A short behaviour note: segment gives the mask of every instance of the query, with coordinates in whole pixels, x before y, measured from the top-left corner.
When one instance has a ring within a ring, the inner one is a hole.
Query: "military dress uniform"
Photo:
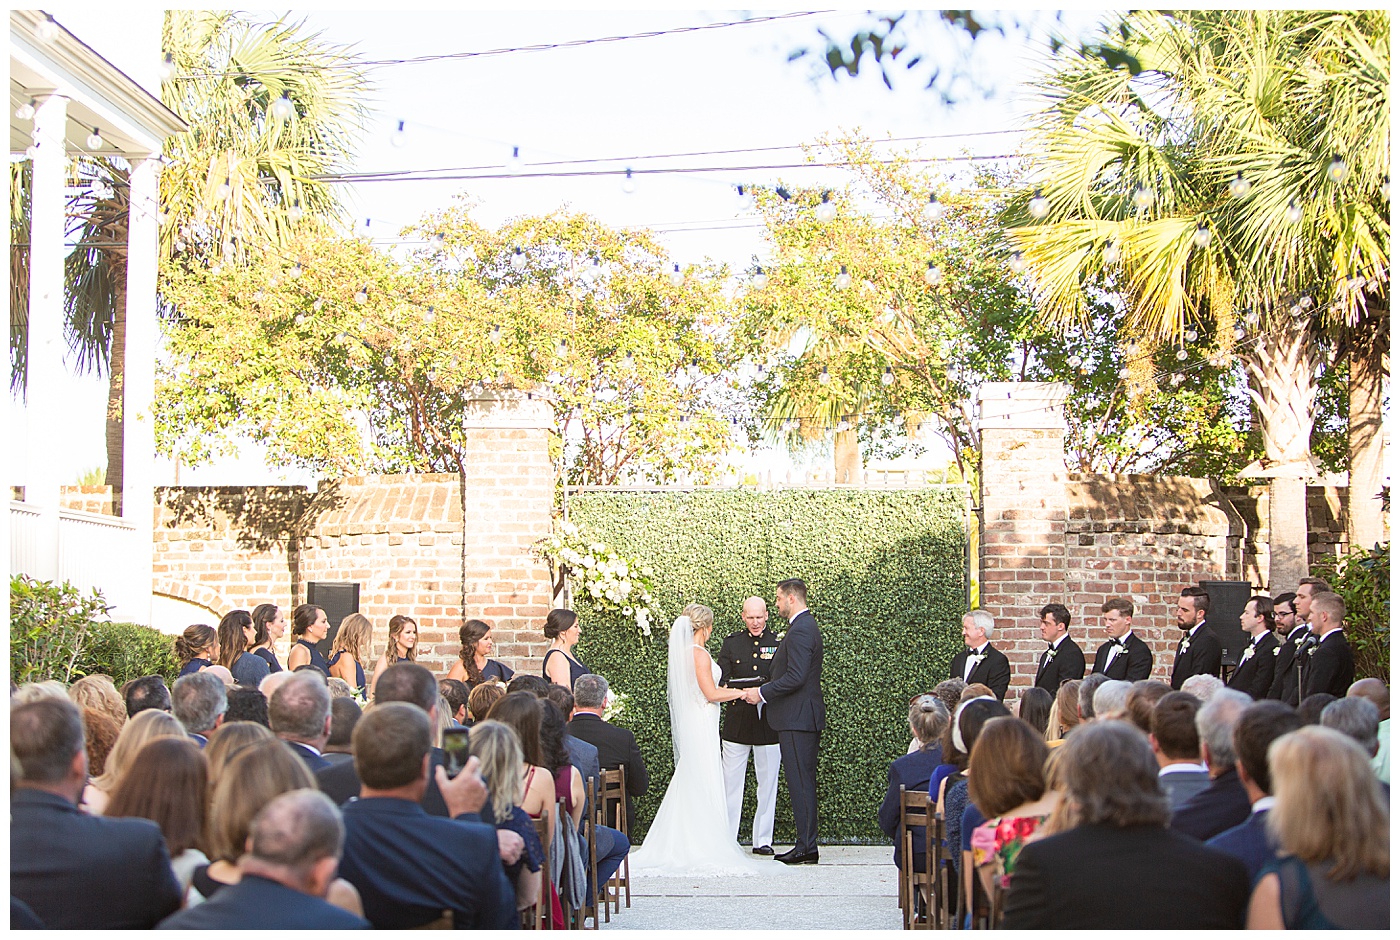
[[[752,829],[752,845],[755,849],[772,845],[778,778],[781,762],[778,734],[760,714],[758,707],[739,700],[727,703],[720,733],[728,812],[732,833],[737,841],[749,758],[752,751],[757,783],[757,806]],[[725,638],[717,662],[721,669],[720,686],[741,689],[756,688],[772,678],[772,661],[780,639],[767,628],[756,638],[745,628]]]

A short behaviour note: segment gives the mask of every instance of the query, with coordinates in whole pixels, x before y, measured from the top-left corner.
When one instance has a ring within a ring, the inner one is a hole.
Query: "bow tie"
[[[1126,649],[1128,645],[1126,639],[1117,639],[1113,641],[1116,646],[1122,649]]]
[[[967,648],[966,652],[970,656],[977,655],[977,651],[972,648]]]

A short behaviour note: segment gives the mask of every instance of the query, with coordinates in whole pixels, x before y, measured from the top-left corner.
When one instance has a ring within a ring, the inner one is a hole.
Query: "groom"
[[[777,587],[775,601],[776,611],[790,622],[789,630],[779,645],[772,661],[773,680],[756,689],[746,690],[744,699],[752,704],[761,703],[770,726],[779,733],[780,754],[791,798],[798,841],[792,850],[774,857],[787,864],[816,864],[819,858],[817,843],[817,760],[820,735],[825,723],[825,708],[820,685],[823,652],[821,635],[814,617],[807,608],[807,588],[802,579],[783,580]]]

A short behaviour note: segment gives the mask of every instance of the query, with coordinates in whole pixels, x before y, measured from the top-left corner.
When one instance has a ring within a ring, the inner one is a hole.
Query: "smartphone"
[[[452,728],[444,730],[443,734],[444,766],[449,778],[455,778],[466,765],[469,757],[469,729],[463,728]]]

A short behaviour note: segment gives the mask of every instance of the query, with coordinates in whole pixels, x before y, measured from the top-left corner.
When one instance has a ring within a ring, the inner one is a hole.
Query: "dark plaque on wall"
[[[329,656],[331,645],[344,618],[350,614],[359,612],[359,597],[360,585],[356,582],[335,582],[313,581],[307,583],[307,603],[321,607],[325,612],[329,624],[329,628],[325,639],[317,645],[323,654]]]

